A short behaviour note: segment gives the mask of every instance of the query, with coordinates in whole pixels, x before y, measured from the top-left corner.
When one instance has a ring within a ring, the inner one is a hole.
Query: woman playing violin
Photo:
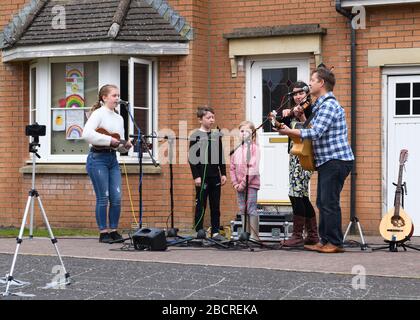
[[[297,247],[306,244],[314,244],[319,242],[317,227],[316,217],[314,209],[309,199],[309,183],[312,172],[304,170],[300,165],[298,157],[290,153],[293,143],[289,137],[289,191],[289,196],[293,210],[293,233],[290,239],[284,241],[283,245],[289,247]],[[299,81],[293,85],[293,91],[296,92],[293,96],[293,102],[294,106],[290,109],[283,110],[283,123],[294,129],[299,123],[304,123],[311,113],[310,96],[301,88],[308,87],[306,83]],[[303,231],[305,227],[306,233],[306,239],[303,238]]]

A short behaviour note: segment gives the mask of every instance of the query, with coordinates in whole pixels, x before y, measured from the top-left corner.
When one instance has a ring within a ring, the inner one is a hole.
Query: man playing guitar
[[[320,65],[312,74],[310,80],[311,94],[316,100],[312,108],[313,115],[310,121],[311,127],[306,129],[291,129],[284,125],[278,132],[293,138],[308,139],[312,140],[316,168],[318,172],[317,199],[317,206],[319,210],[319,230],[320,242],[314,245],[305,245],[305,249],[326,253],[335,253],[344,252],[343,245],[343,236],[341,224],[340,194],[346,178],[353,168],[354,155],[348,142],[345,112],[334,96],[333,91],[335,83],[335,77],[331,70],[327,69],[324,65]]]

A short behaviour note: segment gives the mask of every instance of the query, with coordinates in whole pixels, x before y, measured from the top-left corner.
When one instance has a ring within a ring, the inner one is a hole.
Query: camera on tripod
[[[25,128],[25,132],[26,136],[30,136],[33,137],[33,141],[30,143],[29,148],[29,152],[36,154],[39,159],[41,157],[37,154],[37,150],[36,147],[40,146],[39,141],[39,136],[45,136],[46,134],[46,126],[44,125],[39,125],[36,121],[35,123],[31,125],[27,125]]]

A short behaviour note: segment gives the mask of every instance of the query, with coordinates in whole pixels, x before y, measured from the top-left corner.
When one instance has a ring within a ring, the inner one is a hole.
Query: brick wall
[[[245,116],[245,72],[240,70],[237,78],[231,78],[228,54],[228,42],[222,36],[235,28],[297,24],[319,23],[327,32],[323,39],[323,60],[329,66],[334,65],[337,82],[335,93],[346,111],[350,127],[350,50],[349,31],[345,18],[336,13],[333,0],[304,1],[280,0],[241,1],[237,0],[169,0],[170,5],[182,15],[194,27],[194,39],[190,44],[190,55],[178,57],[159,57],[159,129],[170,129],[182,136],[199,126],[194,111],[199,104],[209,104],[215,107],[217,124],[221,128],[233,129]],[[367,29],[357,31],[357,75],[358,79],[357,114],[357,213],[365,230],[376,235],[381,214],[381,87],[380,68],[367,68],[367,49],[420,47],[420,6],[405,5],[388,7],[367,8]],[[0,75],[2,82],[0,89],[0,142],[3,151],[0,155],[0,187],[1,225],[16,225],[20,221],[30,184],[30,175],[21,176],[18,171],[27,159],[27,140],[23,133],[28,117],[28,66],[25,62],[0,65]],[[48,215],[53,225],[96,229],[94,214],[94,194],[89,180],[86,175],[39,175],[36,180]],[[158,175],[145,175],[143,183],[144,224],[164,227],[170,211],[169,192],[169,165],[162,165],[162,173]],[[174,168],[175,188],[175,225],[181,228],[191,227],[193,219],[194,189],[189,167],[185,164],[175,164]],[[222,223],[227,224],[236,212],[236,199],[229,180],[222,193]],[[0,26],[4,26],[25,1],[0,1]],[[133,220],[124,177],[124,199],[121,226],[126,228]],[[342,194],[343,225],[347,224],[349,215],[350,179],[348,179]],[[129,179],[136,216],[138,209],[137,176],[130,174]],[[186,155],[187,150],[185,142],[177,147],[178,160]],[[316,174],[312,181],[312,196],[314,201],[316,194]],[[187,125],[186,130],[179,131],[180,120]]]
[[[195,115],[196,106],[209,103],[207,50],[208,16],[207,1],[180,1],[173,5],[194,28],[196,39],[190,46],[190,55],[182,57],[163,57],[158,59],[159,97],[159,129],[169,129],[186,137],[189,132],[199,125]],[[5,154],[1,161],[5,163],[0,170],[0,174],[7,178],[1,188],[1,198],[4,209],[0,225],[18,225],[21,220],[31,182],[31,175],[22,176],[18,169],[23,166],[28,157],[26,137],[22,134],[28,118],[28,64],[2,64],[2,70],[8,70],[10,75],[5,76],[7,80],[13,80],[13,86],[2,86],[2,101],[9,101],[9,110],[2,109],[2,124],[7,122],[7,132],[3,130],[4,138],[14,136],[19,138],[19,156],[16,152]],[[95,196],[89,179],[86,175],[52,174],[36,174],[36,185],[52,226],[86,228],[96,229],[96,225],[94,212]],[[165,227],[170,224],[168,217],[170,212],[169,183],[169,165],[162,165],[161,175],[143,175],[143,225]],[[184,229],[190,229],[193,223],[194,197],[194,187],[190,172],[189,166],[185,164],[174,165],[174,180],[175,226]],[[125,175],[123,178],[123,204],[120,226],[127,229],[138,217],[139,199],[138,188],[139,180],[137,175],[128,175],[128,182],[131,195],[130,199]],[[180,155],[187,155],[187,140],[176,147]],[[16,110],[15,92],[22,92],[20,97],[22,105]],[[36,205],[36,225],[43,225]],[[186,125],[185,131],[179,132],[180,120]],[[14,117],[19,117],[19,123],[10,117],[12,107]],[[3,6],[1,16],[7,16]],[[12,7],[11,13],[17,12],[17,7]],[[9,22],[5,17],[3,25]],[[8,151],[12,151],[8,143]]]
[[[235,28],[281,25],[318,23],[328,31],[323,40],[323,61],[329,66],[334,66],[337,79],[335,93],[341,104],[345,107],[348,125],[350,130],[350,35],[346,19],[335,11],[335,1],[324,0],[316,1],[231,1],[213,0],[211,4],[211,81],[211,97],[213,105],[219,110],[223,110],[228,114],[223,117],[222,127],[230,128],[244,118],[245,110],[245,72],[240,72],[237,78],[230,78],[230,66],[228,58],[228,42],[221,37]],[[382,125],[381,102],[381,68],[367,68],[367,53],[368,49],[420,47],[420,5],[388,6],[388,7],[367,8],[367,29],[357,30],[357,174],[356,212],[361,220],[362,226],[369,233],[377,234],[382,211],[381,200],[381,129]],[[342,194],[343,228],[348,224],[350,209],[350,178],[348,178]],[[313,204],[316,197],[316,174],[311,183]],[[228,192],[224,198],[233,196]]]
[[[18,172],[23,154],[27,151],[27,143],[24,134],[24,126],[26,123],[25,112],[28,108],[28,68],[26,63],[5,64],[0,64],[0,147],[2,151],[0,155],[0,226],[14,224],[18,222],[16,212],[21,210],[21,203],[20,199],[27,196],[27,192],[21,194],[21,186],[22,180],[21,176]],[[25,1],[18,0],[16,1],[2,1],[0,12],[0,26],[1,28],[8,23],[12,15],[24,5]]]

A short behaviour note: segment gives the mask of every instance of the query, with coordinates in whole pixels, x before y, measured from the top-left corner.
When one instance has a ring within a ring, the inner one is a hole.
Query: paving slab
[[[10,292],[24,294],[25,296],[16,296],[0,297],[0,299],[17,300],[149,300],[215,300],[222,301],[226,304],[233,300],[368,300],[398,299],[413,300],[420,300],[420,279],[389,277],[366,276],[363,281],[355,281],[355,275],[327,273],[289,271],[261,268],[245,268],[239,267],[153,262],[64,257],[64,263],[71,276],[71,285],[61,287],[47,287],[57,275],[53,269],[58,262],[56,257],[50,256],[25,255],[19,256],[14,274],[15,278],[29,283],[21,287],[11,286]],[[6,272],[12,260],[12,254],[0,254],[0,271]],[[0,291],[5,292],[5,285],[0,283]],[[154,315],[160,311],[154,309]]]
[[[400,248],[400,252],[391,252],[387,250],[375,251],[370,250],[362,251],[359,247],[349,248],[345,253],[337,254],[324,254],[299,250],[268,250],[256,248],[254,253],[246,249],[240,250],[226,250],[209,247],[170,247],[165,251],[161,252],[155,251],[120,251],[121,244],[102,244],[95,238],[63,238],[58,239],[58,247],[63,257],[88,258],[106,260],[134,261],[167,263],[208,266],[219,266],[249,268],[258,268],[274,270],[345,274],[351,275],[361,268],[368,275],[394,277],[403,277],[420,279],[420,251],[410,250],[404,251]],[[56,256],[53,246],[48,238],[35,238],[31,240],[25,238],[20,248],[19,255],[45,255]],[[13,254],[16,247],[16,240],[11,238],[1,238],[0,243],[0,253]],[[367,237],[367,243],[372,247],[383,244],[381,238],[375,237]],[[412,238],[411,243],[420,248],[420,238]]]

